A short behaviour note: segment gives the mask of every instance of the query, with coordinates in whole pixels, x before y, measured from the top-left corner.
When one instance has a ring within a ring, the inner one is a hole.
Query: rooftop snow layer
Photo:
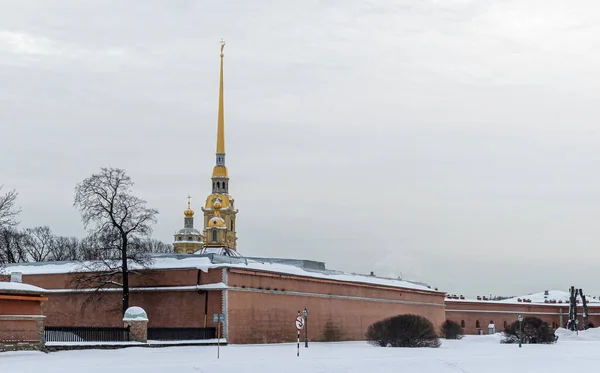
[[[557,290],[550,290],[546,296],[545,292],[535,293],[518,297],[516,297],[500,301],[500,302],[505,303],[513,303],[518,302],[518,299],[527,299],[531,300],[531,303],[545,303],[545,300],[552,301],[554,300],[569,304],[570,293],[565,291]],[[586,301],[589,303],[600,303],[599,299],[594,299],[590,296],[586,295]],[[579,295],[577,299],[581,299]]]
[[[559,304],[558,301],[562,301],[562,304],[569,304],[570,293],[559,290],[550,290],[547,295],[543,292],[526,295],[502,300],[456,299],[446,298],[446,302],[468,302],[491,303],[520,304]],[[586,300],[589,304],[593,304],[597,305],[600,301],[599,299],[594,299],[592,296],[586,295]],[[518,299],[525,300],[523,299],[531,300],[531,302],[519,302]],[[549,302],[556,301],[557,303],[545,303],[547,299]],[[577,296],[577,300],[579,300],[581,306],[581,300],[580,296]]]
[[[31,285],[22,283],[12,282],[0,282],[0,292],[11,292],[34,293],[44,293],[45,289]]]
[[[205,272],[212,268],[233,268],[264,271],[283,274],[342,281],[368,284],[433,292],[433,290],[426,286],[402,280],[382,278],[373,276],[346,273],[337,271],[305,268],[295,264],[303,262],[296,260],[289,260],[290,264],[286,264],[284,259],[277,259],[270,263],[268,257],[257,260],[246,258],[225,257],[212,254],[207,256],[191,255],[177,255],[167,254],[165,255],[154,255],[151,269],[187,269],[192,268],[201,270]],[[88,272],[91,263],[73,262],[42,262],[38,263],[31,263],[7,265],[4,273],[20,272],[24,275],[45,274],[56,274],[76,272]],[[131,269],[142,269],[135,265],[130,265]]]

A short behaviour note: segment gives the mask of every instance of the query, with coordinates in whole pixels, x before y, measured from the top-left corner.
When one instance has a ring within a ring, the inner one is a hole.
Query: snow
[[[47,290],[35,286],[23,283],[11,282],[0,282],[0,292],[7,291],[12,292],[35,293],[43,293]]]
[[[570,294],[569,292],[558,290],[550,290],[546,296],[544,292],[536,293],[512,298],[500,301],[500,302],[505,303],[513,303],[518,302],[518,299],[530,299],[532,303],[544,303],[546,299],[550,301],[554,300],[569,304]],[[586,301],[589,303],[600,303],[599,299],[592,299],[594,297],[586,295]],[[576,299],[580,300],[580,306],[581,304],[581,297],[578,295]]]
[[[393,279],[381,278],[373,276],[353,274],[332,271],[328,272],[309,270],[292,265],[264,262],[249,259],[242,263],[212,263],[209,257],[202,257],[192,255],[183,257],[156,257],[152,266],[155,269],[173,269],[194,268],[206,272],[211,268],[224,268],[222,267],[256,270],[278,273],[282,274],[349,282],[378,285],[384,286],[433,292],[434,291],[426,286],[406,281]],[[74,272],[81,272],[81,263],[75,262],[44,262],[21,265],[12,265],[6,266],[6,272],[21,272],[25,275],[40,274],[56,274]],[[132,264],[131,269],[141,269]]]
[[[529,373],[533,372],[562,373],[572,370],[587,372],[596,371],[600,358],[597,352],[600,348],[600,341],[595,340],[579,341],[560,338],[556,345],[524,345],[520,349],[517,344],[501,344],[499,335],[485,336],[468,336],[458,341],[442,341],[442,347],[435,349],[383,348],[370,346],[364,342],[320,343],[311,342],[308,348],[300,347],[300,357],[296,356],[296,343],[265,345],[232,345],[220,347],[220,359],[217,360],[217,346],[170,347],[160,348],[132,347],[114,350],[87,350],[65,351],[46,354],[39,352],[10,352],[0,353],[0,364],[3,372],[86,373],[155,373],[170,372],[237,373],[241,372],[290,373],[324,372],[331,373],[382,373],[393,372],[430,373]]]
[[[123,321],[148,321],[147,312],[146,314],[145,310],[140,307],[137,306],[133,306],[126,309]]]
[[[559,337],[559,341],[591,341],[600,342],[600,328],[594,328],[586,330],[582,330],[578,332],[572,331],[564,328],[560,328],[555,331],[555,334]]]
[[[227,344],[227,340],[223,338],[219,339],[215,339],[197,340],[164,341],[162,340],[148,340],[147,343],[133,341],[113,342],[93,342],[85,341],[63,342],[46,342],[46,346],[51,347],[63,347],[86,346],[91,347],[114,346],[140,346],[147,345],[151,346],[162,345],[191,345],[189,344],[200,345],[215,344],[219,343],[223,344]]]
[[[493,303],[516,304],[531,304],[555,306],[559,304],[558,301],[562,301],[562,304],[569,305],[570,294],[567,292],[559,290],[550,290],[546,296],[544,292],[534,293],[502,300],[488,300],[466,299],[452,299],[448,297],[446,299],[447,304],[455,302],[458,303],[464,302],[473,303]],[[592,296],[586,295],[586,301],[592,305],[598,305],[600,301],[599,299],[594,299]],[[530,302],[519,302],[518,299],[527,299],[532,301]],[[580,301],[579,305],[582,306],[581,297],[577,295],[577,299]],[[545,303],[545,300],[551,301],[555,300],[557,303]]]

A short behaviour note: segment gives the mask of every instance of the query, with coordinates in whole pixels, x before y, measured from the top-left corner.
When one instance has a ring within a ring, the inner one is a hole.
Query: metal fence
[[[45,327],[45,331],[44,334],[46,342],[118,342],[129,341],[129,327],[125,328],[117,327]]]
[[[179,328],[157,327],[150,327],[148,330],[148,340],[163,340],[168,341],[191,340],[197,340],[216,339],[216,328],[212,327],[204,328]]]

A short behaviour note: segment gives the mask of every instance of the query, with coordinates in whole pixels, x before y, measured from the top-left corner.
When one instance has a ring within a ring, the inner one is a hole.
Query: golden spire
[[[219,96],[218,119],[218,124],[217,143],[216,154],[225,154],[224,126],[224,92],[223,63],[223,59],[224,55],[223,52],[225,45],[225,41],[221,38],[220,45],[221,43],[220,66],[220,79]]]
[[[220,45],[221,43],[220,66],[220,80],[219,95],[218,118],[217,144],[216,151],[216,164],[213,170],[212,178],[228,178],[228,172],[225,163],[225,147],[224,124],[224,101],[223,94],[224,96],[223,69],[223,58],[224,56],[223,51],[225,44],[224,40],[221,38]],[[227,193],[227,189],[224,185],[222,192]],[[213,194],[215,189],[213,185]]]
[[[192,197],[188,196],[188,206],[184,213],[185,218],[191,218],[194,216],[194,212],[191,208],[190,204],[191,204],[190,200],[191,198]]]

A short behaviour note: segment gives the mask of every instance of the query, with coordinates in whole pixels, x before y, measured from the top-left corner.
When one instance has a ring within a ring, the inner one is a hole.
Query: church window
[[[480,322],[478,319],[476,322],[476,328],[480,328]]]
[[[464,328],[465,326],[465,321],[463,320],[461,320],[461,327]]]
[[[189,236],[188,239],[188,241],[192,241],[193,237],[192,239],[192,236]]]
[[[508,327],[507,326],[507,322],[506,319],[503,323],[504,328]]]
[[[212,232],[212,240],[213,242],[217,242],[217,232],[218,231],[214,230]]]
[[[179,241],[183,238],[181,236],[178,236],[177,240]]]

